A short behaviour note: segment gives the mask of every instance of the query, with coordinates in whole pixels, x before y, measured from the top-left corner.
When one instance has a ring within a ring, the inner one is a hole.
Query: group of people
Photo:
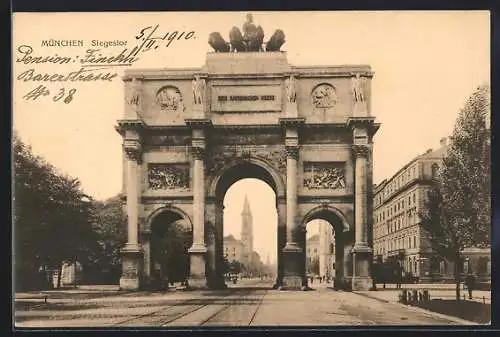
[[[314,279],[317,278],[319,282],[320,283],[324,282],[328,282],[330,281],[330,277],[328,277],[324,275],[322,276],[310,276],[309,279],[311,284],[315,283],[314,282]]]

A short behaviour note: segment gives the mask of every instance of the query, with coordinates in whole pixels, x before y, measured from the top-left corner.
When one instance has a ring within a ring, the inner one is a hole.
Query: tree
[[[14,259],[17,280],[16,285],[21,288],[41,287],[31,282],[39,269],[58,269],[58,285],[59,287],[62,263],[85,259],[95,241],[95,236],[92,230],[91,222],[92,206],[91,199],[82,191],[79,180],[65,175],[59,172],[42,158],[34,155],[31,148],[25,145],[15,133],[13,138],[14,180],[14,188],[13,195],[14,211],[13,218],[15,237],[14,241],[15,247]]]
[[[439,177],[431,189],[423,210],[420,214],[422,226],[433,249],[439,254],[455,264],[456,298],[460,300],[460,280],[461,250],[466,247],[484,244],[490,241],[490,216],[491,212],[490,195],[490,132],[487,122],[490,111],[490,87],[485,85],[478,88],[469,98],[464,107],[460,112],[454,128],[451,144],[443,161],[443,165]]]
[[[151,255],[155,261],[161,264],[161,271],[164,275],[157,275],[158,278],[167,279],[171,282],[184,281],[189,274],[189,257],[188,250],[192,244],[192,231],[179,221],[174,221],[167,225],[163,226],[163,222],[159,221],[153,225],[153,233],[155,233],[151,243]]]
[[[88,262],[87,270],[91,271],[85,275],[91,274],[95,276],[103,271],[103,276],[109,275],[110,277],[98,282],[114,283],[118,281],[121,271],[121,257],[120,250],[125,245],[127,238],[127,219],[123,208],[123,204],[120,194],[104,201],[94,201],[93,226],[97,236],[97,246]]]

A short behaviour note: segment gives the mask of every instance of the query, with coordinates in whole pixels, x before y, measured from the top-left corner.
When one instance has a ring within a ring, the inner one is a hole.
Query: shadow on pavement
[[[416,306],[424,309],[443,314],[460,318],[482,324],[486,324],[491,321],[491,304],[484,304],[473,301],[432,299],[431,301],[421,303]]]

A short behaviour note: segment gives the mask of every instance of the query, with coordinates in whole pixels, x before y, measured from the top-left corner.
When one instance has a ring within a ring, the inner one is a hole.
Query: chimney
[[[444,137],[440,139],[440,143],[441,147],[443,147],[447,145],[447,137]]]
[[[427,154],[428,154],[432,152],[434,150],[432,149],[433,148],[429,149],[424,153]]]

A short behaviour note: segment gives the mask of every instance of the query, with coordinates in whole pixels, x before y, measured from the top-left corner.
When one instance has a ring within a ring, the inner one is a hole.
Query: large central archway
[[[207,208],[213,211],[208,214],[213,220],[208,223],[206,236],[208,249],[208,264],[210,265],[208,278],[213,287],[225,287],[224,276],[224,252],[223,248],[224,230],[224,199],[226,194],[231,186],[239,181],[249,178],[260,180],[269,186],[275,193],[274,207],[276,208],[277,215],[276,246],[277,268],[275,272],[279,280],[282,264],[282,249],[286,243],[285,234],[285,222],[284,185],[282,179],[269,164],[260,159],[248,158],[244,160],[240,159],[231,162],[224,166],[214,178],[210,184],[208,192],[211,203],[207,203]]]

